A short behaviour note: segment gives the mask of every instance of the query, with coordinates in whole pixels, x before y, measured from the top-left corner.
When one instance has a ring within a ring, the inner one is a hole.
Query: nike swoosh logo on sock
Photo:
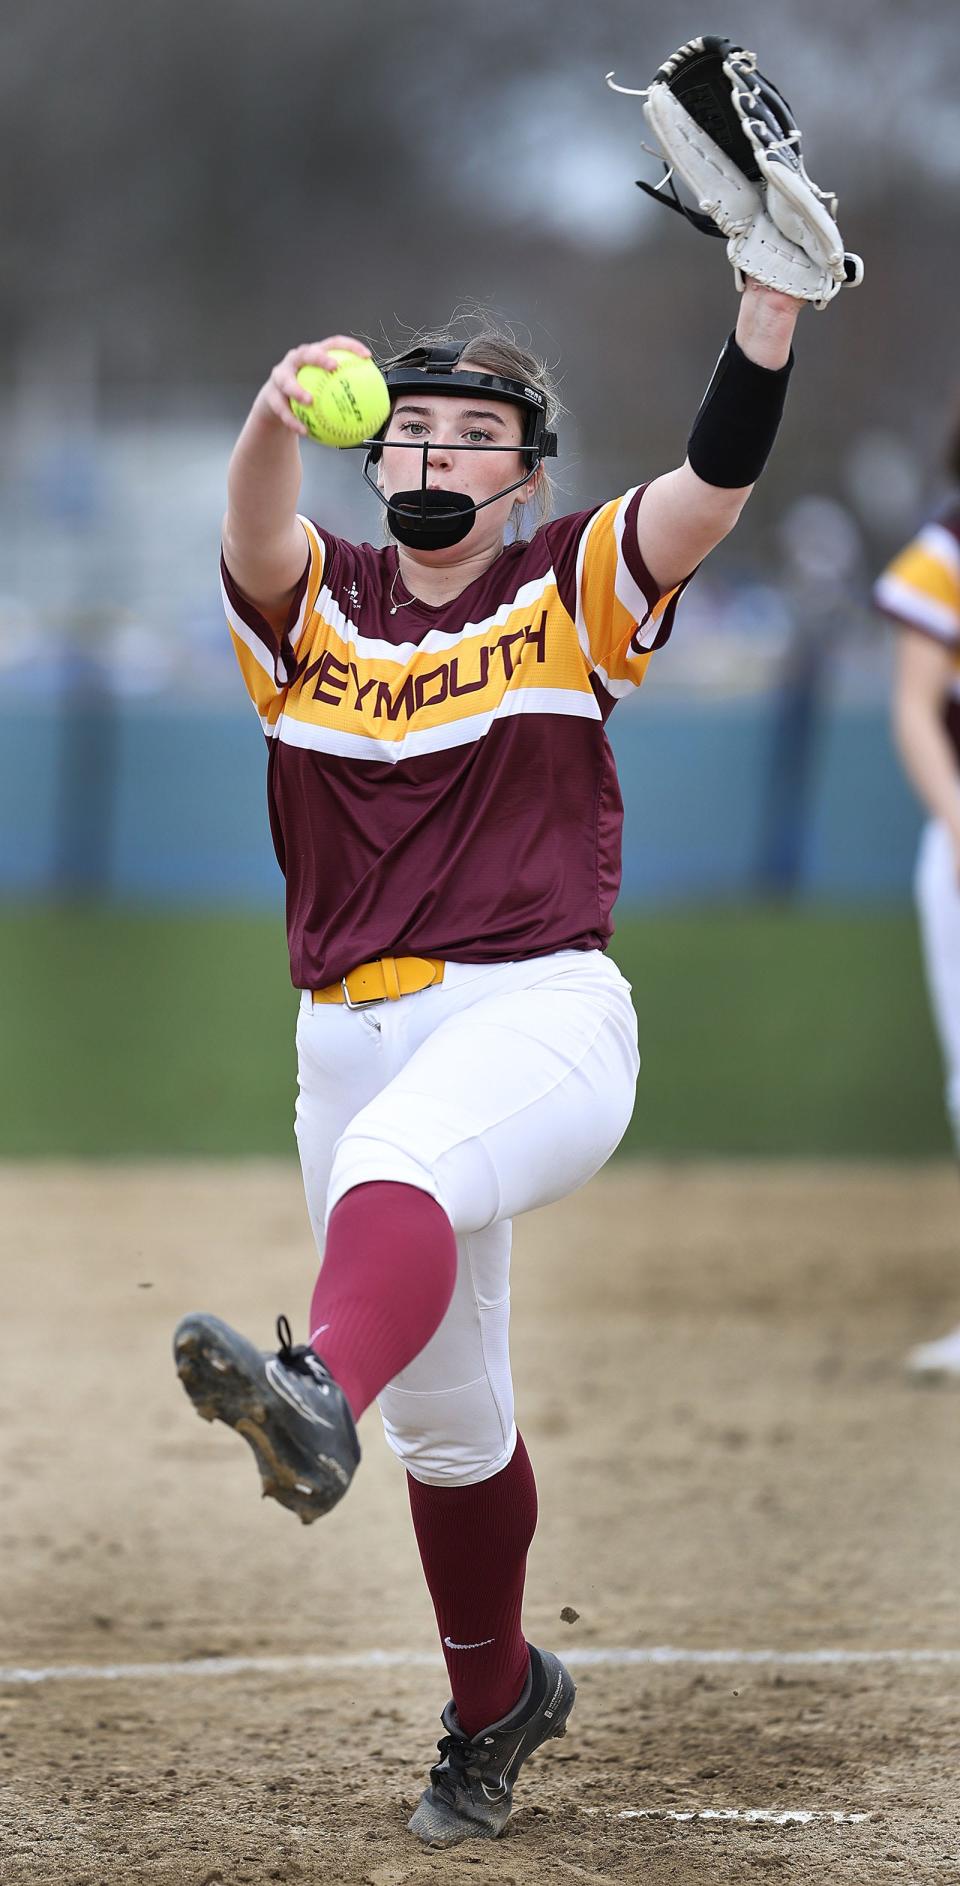
[[[450,1637],[445,1635],[443,1642],[446,1647],[456,1650],[469,1650],[486,1646],[495,1642],[495,1636],[474,1642],[457,1643]]]

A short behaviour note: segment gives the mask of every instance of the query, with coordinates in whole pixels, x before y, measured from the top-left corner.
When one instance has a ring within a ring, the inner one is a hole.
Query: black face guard
[[[392,536],[407,547],[425,550],[444,549],[466,538],[479,510],[524,486],[545,457],[557,455],[556,433],[546,429],[546,398],[540,390],[519,381],[486,372],[458,369],[463,347],[423,347],[412,350],[384,374],[393,397],[404,393],[473,391],[490,398],[502,399],[520,408],[525,417],[524,440],[519,446],[489,445],[456,445],[449,450],[477,452],[515,450],[528,462],[522,476],[478,505],[463,492],[427,490],[429,442],[391,441],[391,448],[421,453],[420,486],[397,492],[388,500],[370,470],[380,459],[388,421],[376,438],[361,442],[366,451],[363,478],[386,508]]]

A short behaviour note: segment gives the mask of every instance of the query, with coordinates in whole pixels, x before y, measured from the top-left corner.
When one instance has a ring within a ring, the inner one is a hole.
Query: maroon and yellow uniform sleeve
[[[297,672],[299,644],[317,602],[327,566],[335,552],[336,540],[327,537],[305,518],[300,518],[305,534],[305,568],[293,597],[281,633],[276,630],[237,586],[223,556],[221,556],[221,590],[229,629],[246,689],[265,727],[272,724],[281,710],[284,697]]]
[[[950,648],[960,652],[960,541],[954,530],[939,522],[931,522],[896,556],[879,578],[874,589],[874,600],[879,608],[901,624],[933,637]]]
[[[560,521],[560,526],[578,526],[574,541],[558,542],[554,552],[561,597],[574,619],[581,647],[590,671],[613,698],[625,695],[642,681],[652,652],[668,640],[677,603],[687,580],[663,593],[640,556],[637,534],[639,509],[646,487],[642,485],[594,511]]]

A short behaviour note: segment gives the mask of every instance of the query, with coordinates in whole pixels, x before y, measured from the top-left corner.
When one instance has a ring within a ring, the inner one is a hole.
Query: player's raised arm
[[[370,349],[352,337],[338,335],[290,349],[274,368],[257,395],[232,454],[228,472],[228,503],[222,531],[225,562],[236,584],[267,618],[284,613],[304,568],[308,549],[296,511],[302,478],[298,439],[310,434],[291,409],[290,399],[309,405],[312,398],[297,379],[298,369],[307,364],[332,372],[339,364],[331,349],[346,350],[366,359]]]
[[[651,482],[640,507],[637,530],[640,553],[659,585],[666,590],[681,582],[734,527],[773,444],[783,410],[792,363],[791,338],[803,301],[748,280],[744,287],[735,333],[726,345],[691,432],[685,464]]]
[[[684,214],[703,234],[723,236],[743,300],[735,332],[724,349],[694,425],[685,464],[649,486],[638,516],[639,549],[646,566],[664,588],[675,586],[733,526],[774,442],[792,363],[791,339],[799,308],[806,300],[823,309],[844,284],[862,280],[861,259],[845,251],[835,219],[837,199],[812,183],[803,165],[800,131],[782,94],[758,70],[754,53],[707,34],[689,42],[663,64],[642,96],[645,116],[664,153],[667,169],[659,186],[639,185],[665,206]],[[698,206],[692,210],[677,195],[674,173],[688,186]]]

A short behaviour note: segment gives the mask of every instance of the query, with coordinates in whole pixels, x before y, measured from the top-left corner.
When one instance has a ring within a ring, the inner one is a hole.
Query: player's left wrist
[[[747,275],[744,279],[743,294],[745,302],[762,313],[767,319],[788,318],[795,322],[805,304],[802,299],[763,283]]]
[[[793,335],[802,303],[793,297],[755,285],[757,293],[749,293],[746,284],[740,306],[735,332],[736,344],[754,364],[771,369],[779,369],[789,360]]]

